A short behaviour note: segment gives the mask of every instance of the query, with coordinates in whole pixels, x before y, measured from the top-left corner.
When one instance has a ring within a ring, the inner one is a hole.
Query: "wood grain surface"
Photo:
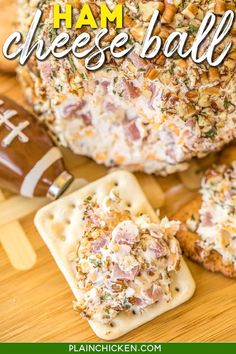
[[[0,245],[0,341],[9,342],[15,341],[20,342],[85,341],[99,341],[90,328],[86,321],[73,312],[72,307],[73,296],[67,284],[46,247],[35,229],[33,222],[34,215],[30,215],[20,221],[37,255],[37,263],[31,270],[23,272],[17,271],[12,267],[2,247]],[[236,281],[225,278],[221,275],[210,273],[188,260],[188,264],[196,282],[197,288],[194,297],[188,302],[148,323],[119,339],[119,341],[155,341],[196,342],[200,341],[219,342],[231,342],[236,341]],[[88,158],[76,156],[65,150],[66,160],[69,169],[79,165],[79,176],[91,181],[105,175],[107,171],[105,167],[97,165]],[[4,93],[18,102],[25,105],[23,94],[15,77],[5,74],[0,74],[0,93]],[[167,178],[158,178],[158,182],[167,193],[167,201],[162,210],[162,215],[169,214],[175,203],[172,194],[168,192],[176,186],[181,186],[179,178],[175,175]],[[178,192],[175,198],[178,206],[189,197],[193,197],[194,193],[177,187]],[[152,203],[156,203],[151,189]]]
[[[33,225],[33,214],[21,220],[21,224],[25,230],[37,254],[37,265],[28,272],[20,272],[13,269],[1,247],[0,251],[0,341],[98,341],[87,323],[72,311],[73,297],[65,281]],[[189,266],[192,272],[197,285],[196,293],[190,301],[156,319],[121,338],[120,341],[215,341],[236,341],[236,285],[234,280],[227,279],[220,275],[212,274],[204,270],[200,266],[188,261]],[[91,181],[102,176],[106,173],[106,168],[97,165],[89,159],[82,157],[77,157],[66,151],[66,159],[69,167],[80,166],[78,175]],[[0,92],[5,94],[19,102],[25,105],[22,92],[15,78],[11,76],[0,75]],[[177,175],[166,178],[157,179],[165,191],[179,183]],[[170,205],[165,205],[162,211],[162,216],[173,207],[172,201],[166,200]],[[178,199],[185,198],[187,191],[183,190],[184,195],[178,194]]]
[[[12,32],[16,31],[17,25],[17,17],[16,10],[17,12],[16,0],[7,0],[9,1],[0,0],[1,11],[0,12],[0,49],[1,47],[0,54],[0,70],[4,72],[13,73],[16,67],[17,61],[15,60],[10,61],[4,58],[3,54],[2,53],[2,48],[6,39]]]

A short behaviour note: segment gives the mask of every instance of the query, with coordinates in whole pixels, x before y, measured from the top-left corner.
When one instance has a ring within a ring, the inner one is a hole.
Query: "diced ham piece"
[[[114,112],[116,109],[116,107],[113,103],[109,102],[106,104],[106,109],[110,112]]]
[[[53,70],[53,68],[50,60],[45,60],[47,61],[42,61],[38,62],[39,71],[40,71],[42,79],[47,83],[49,82],[51,78],[51,74]]]
[[[208,227],[213,226],[212,216],[210,212],[206,212],[202,214],[201,217],[201,225],[204,227]]]
[[[185,126],[190,128],[190,130],[194,130],[196,128],[197,122],[196,124],[196,119],[192,118],[189,118],[186,122],[185,124],[187,125]]]
[[[132,51],[129,56],[129,58],[137,69],[146,69],[147,67],[147,62],[143,59],[137,54],[133,51]]]
[[[156,285],[152,285],[148,290],[146,290],[145,294],[151,299],[153,303],[159,301],[162,297],[162,291],[161,287],[160,287]]]
[[[121,244],[133,245],[137,240],[139,235],[139,231],[137,226],[130,220],[125,220],[127,221],[120,222],[114,229],[112,233],[112,237],[114,242]]]
[[[139,95],[140,97],[140,90],[139,88],[134,86],[133,82],[123,79],[125,80],[123,80],[125,92],[127,93],[128,97],[132,98],[133,99],[138,97]]]
[[[136,306],[140,306],[144,304],[144,300],[140,298],[136,297],[135,300],[135,304]]]
[[[92,248],[95,253],[99,252],[108,242],[109,241],[105,238],[104,238],[97,240],[93,242],[92,243]]]
[[[152,93],[149,103],[149,107],[153,109],[154,108],[153,105],[156,97],[158,93],[158,91],[157,86],[152,83],[151,82],[150,89],[151,93]]]
[[[92,121],[91,114],[89,111],[88,113],[79,115],[79,118],[81,118],[86,126],[91,125]]]
[[[132,281],[134,280],[136,275],[139,273],[140,269],[140,267],[138,266],[134,266],[131,271],[126,272],[120,269],[120,267],[116,264],[115,264],[113,269],[112,276],[111,280],[123,280]]]
[[[108,92],[108,88],[110,84],[110,82],[108,81],[102,81],[101,84],[102,90],[104,95],[106,95]]]
[[[128,136],[134,141],[139,140],[141,136],[140,137],[140,133],[136,125],[135,121],[133,121],[125,125],[125,129],[126,131]]]
[[[168,249],[167,245],[164,240],[160,239],[153,239],[153,242],[152,242],[148,245],[149,249],[155,253],[156,258],[159,258],[164,256],[168,254]]]
[[[74,115],[85,106],[86,103],[85,100],[80,100],[82,101],[79,101],[75,103],[66,105],[63,110],[63,114],[65,118],[68,118]]]

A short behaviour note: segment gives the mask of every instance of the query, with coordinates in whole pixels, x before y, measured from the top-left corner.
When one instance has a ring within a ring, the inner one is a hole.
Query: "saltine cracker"
[[[96,194],[97,200],[99,204],[109,193],[113,189],[117,190],[121,198],[127,202],[127,207],[136,215],[143,213],[148,214],[154,223],[159,221],[157,214],[154,212],[136,179],[131,173],[124,171],[116,171],[59,200],[52,203],[41,209],[37,214],[35,218],[35,224],[40,234],[48,247],[56,262],[68,283],[76,299],[79,299],[81,295],[77,285],[76,273],[72,266],[72,262],[79,239],[83,237],[82,224],[82,215],[80,210],[77,206],[81,203],[89,196]],[[98,337],[107,340],[112,340],[123,335],[158,316],[163,313],[181,304],[186,301],[193,295],[195,288],[195,284],[188,268],[183,259],[182,259],[179,271],[174,274],[171,287],[172,295],[172,300],[168,303],[161,301],[146,308],[141,314],[125,313],[119,314],[113,321],[112,326],[91,320],[88,322]]]

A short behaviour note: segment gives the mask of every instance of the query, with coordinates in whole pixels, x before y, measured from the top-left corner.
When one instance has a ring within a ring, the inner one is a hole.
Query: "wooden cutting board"
[[[15,69],[16,65],[16,60],[12,61],[5,59],[2,53],[2,48],[4,43],[6,39],[10,34],[16,30],[16,17],[17,19],[16,12],[17,7],[16,5],[16,1],[18,0],[8,0],[7,2],[3,0],[0,0],[0,5],[1,9],[0,14],[0,50],[0,70],[4,72],[11,72]]]
[[[23,272],[15,270],[11,265],[3,249],[0,244],[0,341],[34,342],[65,341],[69,342],[76,341],[99,341],[90,328],[86,321],[81,319],[72,309],[73,296],[67,284],[43,242],[35,229],[33,222],[34,214],[19,220],[37,254],[37,263],[31,270]],[[189,261],[187,261],[196,282],[197,288],[194,297],[188,302],[133,331],[120,339],[120,341],[153,341],[162,342],[167,341],[184,342],[202,341],[207,342],[236,341],[236,284],[234,280],[227,279],[220,275],[210,273],[204,270],[199,266]],[[105,167],[99,166],[87,158],[77,156],[65,151],[68,168],[79,166],[79,176],[91,181],[104,175],[108,172]],[[0,93],[4,93],[18,102],[25,105],[23,98],[23,93],[15,77],[5,74],[0,74]],[[157,179],[164,191],[169,191],[171,187],[181,184],[177,175]],[[152,204],[155,204],[155,191],[145,181],[145,177],[141,175],[143,186],[151,200]],[[163,215],[171,211],[173,199],[167,197],[167,202],[161,210]],[[190,196],[190,192],[185,190],[177,193],[178,203],[180,203]],[[7,6],[4,10],[7,17]],[[0,0],[0,5],[6,3]],[[1,12],[1,19],[5,14]]]
[[[73,296],[67,284],[34,227],[33,220],[33,214],[20,221],[37,255],[37,262],[33,269],[23,272],[16,271],[10,264],[6,255],[0,245],[0,341],[16,341],[20,342],[27,341],[98,341],[86,321],[82,319],[72,311]],[[204,270],[199,266],[189,261],[187,262],[192,272],[197,285],[196,293],[191,300],[177,308],[161,316],[147,324],[121,338],[120,341],[212,341],[216,342],[223,341],[236,341],[236,284],[234,280],[227,279],[220,275],[212,274]],[[105,167],[98,165],[86,158],[67,153],[67,161],[69,166],[80,166],[79,176],[91,181],[105,175],[107,171]],[[19,102],[25,104],[22,91],[14,76],[0,75],[0,92],[5,94]],[[176,175],[165,178],[157,178],[163,189],[168,191],[170,187],[181,182]],[[165,206],[162,210],[162,214],[169,210],[171,206]],[[178,198],[185,198],[184,194]]]

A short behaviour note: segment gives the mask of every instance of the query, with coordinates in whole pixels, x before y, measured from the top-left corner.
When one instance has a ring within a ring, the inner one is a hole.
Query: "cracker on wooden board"
[[[11,197],[4,201],[0,203],[0,227],[4,225],[21,219],[30,214],[35,212],[50,202],[48,198],[39,197],[31,198],[26,198],[17,194],[16,196]],[[88,183],[85,179],[79,178],[75,178],[74,180],[64,193],[63,195],[67,195],[83,187]]]
[[[201,250],[197,243],[200,239],[200,236],[195,232],[190,231],[187,227],[186,222],[193,214],[196,221],[200,220],[199,219],[199,212],[202,203],[202,199],[200,195],[194,199],[179,210],[172,218],[172,219],[181,221],[180,229],[177,234],[178,239],[182,250],[185,255],[195,261],[201,264],[208,270],[214,272],[220,272],[228,277],[236,277],[236,271],[232,264],[225,265],[222,260],[222,256],[216,251],[212,250],[207,257],[201,257]]]
[[[71,265],[71,257],[75,251],[79,238],[83,237],[81,228],[79,226],[82,221],[80,210],[75,206],[91,195],[96,194],[98,203],[104,199],[114,187],[119,193],[121,198],[126,201],[132,213],[137,214],[144,213],[148,214],[153,221],[158,221],[158,217],[148,202],[143,192],[136,179],[131,173],[123,171],[119,171],[110,174],[97,181],[90,184],[78,191],[68,196],[50,204],[39,211],[36,216],[35,223],[38,230],[44,240],[77,299],[81,296],[77,285],[76,275]],[[179,270],[175,275],[172,282],[172,289],[173,299],[168,303],[162,301],[156,304],[150,306],[143,311],[142,315],[138,315],[126,313],[119,314],[113,321],[113,327],[90,320],[89,322],[96,335],[106,340],[111,340],[121,336],[136,328],[159,315],[179,305],[186,301],[193,295],[195,288],[195,283],[183,259]]]

